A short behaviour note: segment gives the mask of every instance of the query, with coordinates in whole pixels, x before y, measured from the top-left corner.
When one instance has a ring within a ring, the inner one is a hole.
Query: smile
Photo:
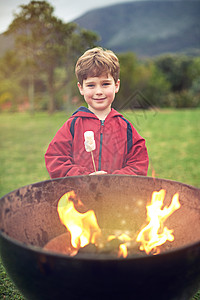
[[[107,98],[93,98],[93,100],[98,101],[102,101],[106,99]]]

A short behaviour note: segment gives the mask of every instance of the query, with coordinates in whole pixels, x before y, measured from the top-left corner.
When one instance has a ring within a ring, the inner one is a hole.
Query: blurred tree
[[[22,89],[20,83],[20,62],[16,55],[14,51],[7,51],[4,56],[0,58],[0,106],[1,108],[7,105],[10,109],[14,109],[14,108],[18,102],[19,105],[22,100]]]
[[[200,89],[200,57],[195,57],[177,54],[166,54],[168,55],[163,55],[159,57],[154,60],[155,64],[158,68],[165,76],[167,80],[171,86],[171,92],[166,99],[167,106],[178,107],[195,107],[199,106],[200,101],[200,97],[199,93]]]
[[[188,56],[182,55],[176,55],[169,54],[161,56],[157,59],[155,59],[155,63],[158,68],[165,74],[166,78],[169,82],[171,86],[172,92],[179,92],[186,89],[190,88],[192,84],[194,78],[193,67],[192,69],[193,58]]]
[[[169,92],[170,88],[170,83],[166,80],[165,76],[159,69],[151,60],[142,62],[138,60],[134,53],[126,53],[118,55],[120,62],[121,71],[120,72],[120,82],[121,80],[120,91],[118,95],[117,93],[116,100],[113,106],[119,109],[150,108],[152,106],[164,106],[165,96]]]
[[[29,96],[32,109],[33,109],[34,93],[34,83],[36,76],[42,75],[45,81],[49,96],[49,102],[48,109],[50,113],[54,112],[56,107],[55,96],[56,91],[55,82],[55,71],[57,67],[64,66],[67,70],[67,76],[65,80],[62,84],[66,84],[70,79],[70,73],[73,64],[76,58],[85,48],[93,46],[98,38],[96,34],[88,31],[82,30],[74,23],[64,23],[53,15],[54,8],[47,1],[32,1],[27,5],[20,5],[21,10],[19,13],[14,15],[14,19],[7,30],[6,34],[14,34],[16,43],[15,41],[16,52],[23,62],[23,68],[22,70],[29,83]]]
[[[138,83],[138,88],[143,94],[147,100],[147,106],[150,107],[156,106],[161,107],[166,106],[166,104],[165,99],[170,90],[170,84],[167,80],[165,76],[154,63],[153,61],[148,61],[140,66],[140,80]]]
[[[193,74],[193,80],[192,84],[191,89],[190,89],[193,94],[194,95],[198,95],[200,98],[200,57],[196,57],[193,59],[193,63],[191,67]]]
[[[135,54],[131,52],[120,54],[118,56],[120,64],[120,90],[119,94],[116,95],[116,99],[114,103],[114,107],[118,109],[124,109],[129,108],[133,105],[134,99],[132,99],[132,96],[136,90],[136,86],[138,82],[139,78],[137,77],[139,76],[138,71],[138,63],[137,58]]]

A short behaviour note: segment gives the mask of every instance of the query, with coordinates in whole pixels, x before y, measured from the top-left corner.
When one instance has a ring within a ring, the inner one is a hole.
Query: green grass
[[[130,119],[142,136],[144,136],[146,140],[150,161],[150,166],[148,175],[152,175],[152,166],[155,171],[157,177],[169,179],[200,187],[199,147],[200,147],[200,109],[196,109],[192,110],[159,110],[146,113],[142,112],[126,113],[126,117]]]
[[[4,114],[0,115],[1,120],[0,131],[0,172],[1,178],[0,195],[2,195],[21,186],[29,184],[33,182],[49,179],[49,177],[44,164],[44,154],[48,145],[48,144],[55,134],[58,129],[64,123],[68,116],[63,113],[57,114],[53,116],[50,116],[44,113],[40,113],[33,116],[28,115],[30,114]]]
[[[200,109],[189,110],[164,110],[124,112],[123,115],[133,123],[140,134],[145,137],[150,159],[150,167],[148,173],[150,177],[152,173],[152,169],[154,169],[157,177],[169,179],[189,184],[200,188],[200,174],[199,159],[200,137]],[[68,117],[63,111],[50,116],[45,113],[38,113],[31,117],[28,113],[12,114],[0,114],[0,196],[20,187],[32,183],[49,179],[44,162],[44,154],[49,142]],[[9,279],[1,263],[0,265],[0,299],[23,299],[23,298]],[[200,293],[199,293],[192,299],[200,299]]]

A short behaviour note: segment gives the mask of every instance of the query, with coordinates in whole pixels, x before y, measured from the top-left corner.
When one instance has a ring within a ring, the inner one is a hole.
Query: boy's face
[[[120,83],[119,79],[116,84],[113,78],[110,74],[106,75],[103,75],[99,77],[89,77],[85,80],[83,80],[83,84],[78,83],[78,87],[81,94],[82,95],[83,95],[85,100],[88,105],[88,107],[92,112],[96,113],[105,111],[106,112],[111,109],[111,105],[114,100],[115,96],[115,93],[117,93],[119,89]]]

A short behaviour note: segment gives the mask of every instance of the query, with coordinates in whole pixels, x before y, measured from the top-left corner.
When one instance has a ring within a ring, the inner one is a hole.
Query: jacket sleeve
[[[86,175],[90,173],[88,169],[84,167],[74,164],[73,160],[72,151],[72,147],[73,139],[72,135],[70,131],[70,121],[68,120],[58,131],[53,139],[50,143],[45,154],[45,162],[47,170],[51,178],[56,178],[61,177],[81,175]]]
[[[131,146],[127,153],[126,158],[125,167],[121,169],[117,170],[116,170],[111,174],[120,174],[133,175],[137,175],[146,176],[147,174],[148,169],[149,161],[147,150],[145,143],[145,139],[141,137],[132,125],[131,124],[131,129],[132,133],[130,139],[131,137]],[[126,145],[130,144],[130,140],[128,140]]]

